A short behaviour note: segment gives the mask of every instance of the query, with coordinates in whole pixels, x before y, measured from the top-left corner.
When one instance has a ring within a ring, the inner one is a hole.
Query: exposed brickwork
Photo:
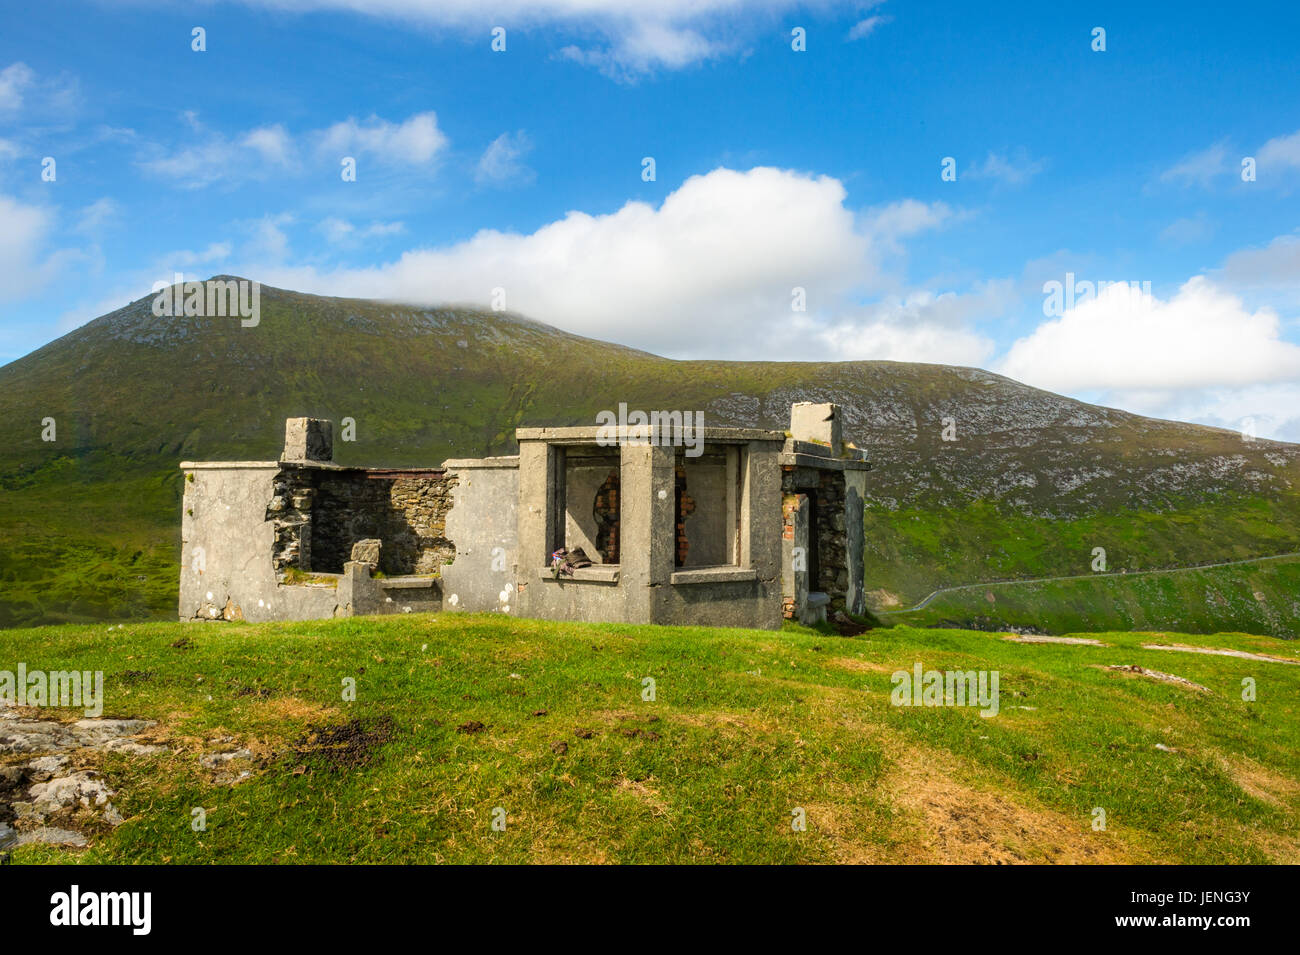
[[[676,519],[675,527],[676,541],[676,551],[675,566],[680,567],[685,565],[689,551],[689,542],[685,526],[686,518],[693,514],[696,508],[696,501],[686,492],[686,475],[684,466],[678,465],[675,470]]]
[[[598,524],[596,544],[601,556],[601,562],[607,564],[618,564],[620,551],[619,484],[619,472],[617,468],[611,470],[607,478],[598,490],[593,505],[593,512]]]

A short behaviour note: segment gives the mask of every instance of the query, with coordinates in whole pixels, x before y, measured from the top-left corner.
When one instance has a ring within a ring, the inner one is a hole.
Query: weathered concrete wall
[[[667,568],[666,580],[650,589],[653,606],[651,621],[666,624],[778,629],[782,622],[782,536],[780,443],[769,441],[750,441],[745,448],[740,499],[737,504],[741,517],[739,567],[721,566],[672,570],[671,557],[660,566]]]
[[[181,464],[185,474],[182,513],[182,568],[180,578],[179,619],[243,619],[251,621],[320,619],[333,616],[338,599],[335,588],[327,586],[281,586],[272,560],[276,530],[267,515],[279,466],[274,462],[188,463]]]
[[[857,612],[864,607],[862,513],[867,465],[858,451],[830,454],[838,439],[837,416],[830,405],[797,410],[797,431],[814,444],[755,429],[705,429],[705,456],[686,460],[673,446],[625,442],[614,454],[595,445],[598,428],[519,429],[519,457],[447,461],[443,469],[397,470],[345,468],[330,464],[328,423],[297,419],[287,425],[286,454],[299,460],[186,464],[180,614],[183,619],[309,619],[340,615],[446,609],[505,612],[544,619],[779,628],[785,611],[806,620],[811,589],[825,591],[838,605]],[[550,550],[566,542],[585,549],[596,565],[557,580],[547,567]],[[817,581],[790,566],[798,545],[817,552]],[[382,542],[361,551],[354,561],[351,546],[364,539]],[[385,576],[374,577],[368,561],[377,560]]]
[[[832,456],[839,456],[842,448],[842,415],[838,406],[830,403],[795,402],[791,408],[791,435],[794,441],[806,441],[826,446]]]
[[[517,456],[478,459],[454,459],[443,463],[452,485],[452,504],[446,516],[445,534],[454,544],[454,562],[441,568],[442,609],[478,612],[514,610],[515,575],[519,559],[518,532],[519,469]]]
[[[648,507],[650,463],[655,454],[664,459],[671,477],[672,448],[628,447],[621,448],[619,505],[622,544],[619,565],[602,565],[556,580],[547,569],[550,541],[558,538],[554,522],[567,519],[552,508],[556,485],[556,459],[563,451],[540,441],[522,441],[520,445],[519,466],[518,557],[515,585],[518,601],[516,609],[523,616],[605,622],[627,622],[648,620],[648,597],[640,593],[649,586],[649,549],[641,544],[649,539],[649,519],[639,502]],[[669,492],[665,514],[671,528],[672,502]],[[638,616],[631,604],[640,603],[647,616]]]
[[[439,579],[426,577],[373,578],[367,564],[349,561],[345,566],[338,585],[338,616],[431,612],[442,609],[442,594]]]

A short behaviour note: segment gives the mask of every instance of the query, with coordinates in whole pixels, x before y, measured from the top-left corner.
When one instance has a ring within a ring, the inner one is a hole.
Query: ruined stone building
[[[862,501],[869,467],[863,453],[843,443],[837,406],[804,402],[793,405],[790,432],[706,427],[688,451],[659,425],[619,430],[615,441],[596,427],[519,428],[516,456],[448,460],[435,468],[379,469],[335,465],[331,421],[289,419],[280,461],[184,462],[180,619],[274,620],[442,610],[496,612],[555,620],[778,628],[784,618],[815,623],[831,610],[864,611]],[[557,574],[551,557],[560,548],[585,551],[592,564]]]

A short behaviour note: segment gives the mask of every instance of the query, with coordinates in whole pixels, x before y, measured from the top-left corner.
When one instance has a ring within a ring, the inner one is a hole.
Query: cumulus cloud
[[[1300,441],[1300,347],[1283,338],[1283,323],[1273,308],[1252,309],[1215,279],[1196,275],[1167,300],[1117,285],[1067,311],[1061,318],[1041,323],[1031,334],[1015,342],[994,369],[1029,384],[1152,417],[1191,421],[1237,430],[1248,428],[1259,436]]]
[[[481,184],[501,185],[526,183],[534,178],[534,172],[523,162],[523,158],[532,148],[531,141],[522,130],[513,134],[505,133],[499,136],[486,148],[477,165],[474,178]]]
[[[909,200],[857,213],[846,207],[844,185],[834,178],[762,167],[743,172],[722,168],[689,179],[657,206],[631,201],[612,213],[596,215],[575,211],[528,234],[486,230],[451,246],[410,250],[395,261],[372,269],[250,268],[273,284],[336,295],[388,298],[423,303],[455,301],[488,305],[496,288],[504,289],[507,308],[571,331],[682,357],[765,357],[774,353],[823,359],[872,357],[901,350],[905,326],[938,320],[921,299],[865,311],[861,303],[898,282],[881,265],[905,237],[940,226],[949,214],[946,206]],[[892,343],[853,330],[888,325]],[[807,330],[805,335],[790,335],[792,322]],[[979,348],[963,348],[963,356],[977,355]],[[795,310],[801,297],[807,311]]]
[[[319,150],[331,153],[365,153],[381,161],[392,163],[425,164],[429,162],[443,150],[449,141],[438,127],[436,114],[431,111],[414,115],[400,123],[392,123],[373,115],[361,123],[352,117],[327,128],[319,138]]]
[[[1276,238],[1264,247],[1239,250],[1227,257],[1220,272],[1224,281],[1237,287],[1248,288],[1287,289],[1300,292],[1300,235],[1288,234]]]
[[[1167,390],[1244,385],[1300,378],[1300,347],[1281,339],[1280,317],[1270,308],[1250,312],[1239,299],[1201,275],[1188,280],[1167,302],[1153,295],[1135,294],[1127,284],[1112,285],[1097,296],[1067,310],[1061,318],[1042,323],[1030,335],[1015,342],[998,369],[1017,380],[1058,391],[1111,390]]]
[[[293,147],[291,137],[280,124],[257,128],[244,135],[241,140],[241,145],[254,151],[267,163],[286,167],[291,164]]]

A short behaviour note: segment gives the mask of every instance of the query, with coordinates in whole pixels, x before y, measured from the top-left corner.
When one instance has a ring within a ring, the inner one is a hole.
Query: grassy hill
[[[941,593],[920,609],[879,614],[885,624],[1062,633],[1090,629],[1115,630],[1154,630],[1169,627],[1188,632],[1209,633],[1226,623],[1236,630],[1294,640],[1300,633],[1300,558],[1288,557],[1222,567],[1144,572],[1058,580],[979,584]]]
[[[104,670],[108,704],[103,716],[158,720],[142,737],[156,752],[82,750],[67,767],[101,772],[125,821],[110,829],[91,810],[70,812],[50,822],[88,834],[88,849],[22,846],[15,862],[1026,862],[1295,863],[1300,856],[1300,665],[1141,648],[1154,640],[1300,659],[1296,644],[1247,635],[1094,634],[1104,646],[1015,644],[994,633],[896,628],[849,639],[791,626],[784,632],[560,624],[486,616],[442,614],[268,625],[159,623],[13,630],[3,636],[4,655],[35,668]],[[975,708],[891,706],[891,674],[920,662],[926,669],[996,670],[1000,674],[998,715],[983,718]],[[1137,665],[1188,679],[1204,690],[1105,667]],[[1257,680],[1257,703],[1241,700],[1243,677]],[[345,677],[357,680],[355,702],[341,699]],[[196,806],[206,810],[206,831],[190,828]],[[806,832],[791,829],[796,808],[806,815]],[[655,679],[655,700],[642,698],[646,676]],[[491,828],[496,809],[504,810],[505,831]],[[9,753],[0,762],[12,766],[31,757]],[[1105,830],[1093,828],[1098,807],[1105,811]]]
[[[910,603],[939,586],[982,580],[1086,572],[1093,547],[1106,547],[1112,569],[1149,569],[1295,551],[1300,540],[1300,448],[1210,428],[1149,419],[1068,399],[976,369],[890,362],[744,362],[676,361],[571,334],[513,315],[452,306],[433,308],[314,296],[263,287],[260,324],[244,329],[238,320],[152,316],[150,296],[98,319],[0,370],[0,626],[171,615],[178,547],[180,459],[270,458],[280,447],[284,417],[300,415],[356,419],[356,441],[336,448],[340,462],[374,465],[429,465],[449,457],[509,453],[518,424],[586,424],[605,408],[702,410],[710,424],[786,427],[792,400],[833,400],[844,406],[845,430],[874,460],[867,505],[867,583],[882,602]],[[57,423],[57,441],[40,440],[47,416]],[[947,417],[956,424],[956,441],[942,440]]]

